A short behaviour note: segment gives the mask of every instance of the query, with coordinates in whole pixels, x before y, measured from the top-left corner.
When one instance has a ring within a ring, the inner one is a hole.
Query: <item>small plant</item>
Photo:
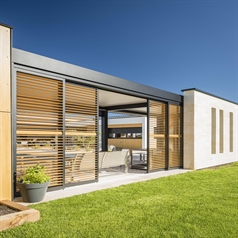
[[[90,147],[86,147],[85,149],[87,152],[91,151],[91,148]]]
[[[19,182],[25,184],[34,184],[38,183],[40,184],[51,181],[50,180],[50,176],[45,173],[45,167],[40,165],[38,162],[35,166],[28,167],[24,172],[24,175],[19,178],[18,181]]]

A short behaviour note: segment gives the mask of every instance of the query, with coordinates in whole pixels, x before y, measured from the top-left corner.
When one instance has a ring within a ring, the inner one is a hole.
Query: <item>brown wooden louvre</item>
[[[149,132],[150,136],[149,140],[150,152],[149,157],[150,155],[149,169],[150,171],[167,168],[166,167],[166,115],[166,104],[158,102],[152,101],[150,101],[150,105],[149,126]]]
[[[39,162],[40,164],[45,166],[46,172],[51,176],[50,187],[63,185],[63,103],[63,85],[62,81],[47,78],[20,72],[17,72],[17,111],[16,115],[17,131],[17,156],[16,160],[17,176],[18,178],[21,174],[22,170],[25,170],[28,166],[32,166]]]
[[[69,83],[66,83],[66,90],[65,113],[65,141],[66,145],[65,156],[66,161],[65,174],[65,183],[67,184],[95,180],[97,179],[97,90]]]
[[[173,105],[170,104],[169,107],[169,166],[170,168],[177,167],[182,167],[182,162],[181,143],[182,136],[181,131],[181,106]]]
[[[51,177],[50,187],[55,186],[63,186],[64,180],[66,184],[95,180],[97,179],[97,90],[69,83],[66,83],[65,90],[65,113],[63,105],[64,98],[63,91],[63,83],[62,81],[20,72],[17,72],[17,111],[16,115],[17,127],[17,156],[16,160],[17,172],[17,178],[29,166],[35,165],[38,162],[46,167],[46,171]],[[65,134],[63,134],[63,128],[65,122]],[[65,148],[62,140],[65,136]],[[63,156],[65,151],[65,159]],[[65,173],[65,181],[63,176]],[[62,170],[65,166],[65,171]]]

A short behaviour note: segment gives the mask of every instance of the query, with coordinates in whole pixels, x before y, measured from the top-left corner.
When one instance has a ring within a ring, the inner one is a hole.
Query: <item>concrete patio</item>
[[[168,176],[189,172],[191,170],[181,169],[173,169],[175,170],[162,171],[150,173],[146,173],[145,171],[131,170],[127,173],[120,171],[111,172],[105,171],[100,172],[99,177],[99,183],[93,183],[76,186],[66,188],[63,190],[59,190],[55,191],[47,192],[45,197],[42,202],[45,202],[62,198],[64,198],[76,195],[83,194],[99,190],[111,188],[133,183],[138,182],[146,181],[151,179],[155,179]],[[14,200],[24,205],[28,205],[30,204],[22,202],[21,197]]]

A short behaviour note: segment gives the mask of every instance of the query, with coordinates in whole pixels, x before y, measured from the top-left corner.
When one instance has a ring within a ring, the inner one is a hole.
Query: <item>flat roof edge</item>
[[[13,29],[13,27],[8,25],[1,22],[0,21],[0,25],[8,28]]]
[[[181,90],[182,92],[189,91],[193,91],[191,90],[203,93],[210,96],[215,97],[222,100],[232,103],[238,105],[238,103],[227,99],[216,95],[214,94],[212,94],[208,92],[201,90],[197,88],[190,88]]]
[[[13,48],[13,63],[46,71],[56,73],[63,75],[85,80],[88,82],[95,83],[103,86],[108,86],[120,89],[125,90],[125,92],[134,92],[142,94],[145,97],[149,98],[150,96],[156,98],[171,101],[182,103],[183,96],[181,95],[170,92],[131,81],[120,78],[86,68],[61,61],[40,55],[22,50]]]

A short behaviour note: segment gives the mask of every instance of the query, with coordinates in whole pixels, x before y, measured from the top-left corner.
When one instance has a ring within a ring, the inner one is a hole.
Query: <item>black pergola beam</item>
[[[100,132],[102,132],[101,137],[102,135],[102,151],[108,151],[108,112],[106,111],[101,111],[100,113],[102,125],[101,124],[102,128],[101,127],[102,131]]]
[[[147,107],[147,103],[139,103],[135,104],[130,104],[120,105],[105,107],[103,108],[109,111],[116,110],[125,109],[140,108]]]
[[[114,110],[116,111],[112,111],[114,112],[126,114],[136,115],[147,116],[147,112],[132,111],[130,110]]]

